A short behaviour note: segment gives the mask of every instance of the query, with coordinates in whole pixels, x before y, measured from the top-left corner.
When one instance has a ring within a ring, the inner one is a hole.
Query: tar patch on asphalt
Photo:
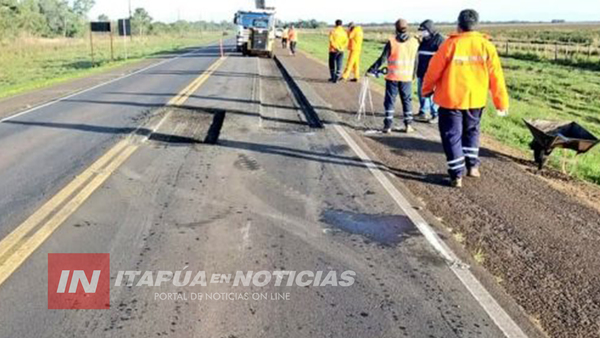
[[[225,120],[226,112],[222,110],[204,110],[185,108],[172,108],[168,113],[168,117],[157,130],[150,134],[149,140],[159,144],[173,146],[184,146],[198,144],[217,144]]]

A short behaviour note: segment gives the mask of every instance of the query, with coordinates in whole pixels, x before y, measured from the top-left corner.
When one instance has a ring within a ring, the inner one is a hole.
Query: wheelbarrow
[[[540,171],[555,148],[560,148],[574,150],[579,155],[587,152],[600,142],[594,135],[575,122],[566,122],[542,120],[523,120],[533,136],[533,140],[530,145],[534,153],[534,158]]]

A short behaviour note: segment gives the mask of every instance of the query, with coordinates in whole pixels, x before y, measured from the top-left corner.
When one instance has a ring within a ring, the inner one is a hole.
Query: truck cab
[[[235,15],[234,22],[237,26],[236,42],[237,50],[245,55],[253,54],[272,53],[272,43],[275,38],[275,14],[274,10],[263,10],[238,11]]]

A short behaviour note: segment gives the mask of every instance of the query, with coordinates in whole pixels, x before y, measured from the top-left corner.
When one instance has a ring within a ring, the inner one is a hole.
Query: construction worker
[[[344,80],[348,80],[351,72],[354,72],[354,78],[351,82],[357,82],[360,77],[360,56],[361,58],[363,39],[364,35],[362,27],[357,26],[353,23],[349,23],[349,42],[348,47],[349,55],[348,59],[344,73],[342,77]]]
[[[425,97],[422,92],[423,82],[431,59],[445,40],[445,37],[436,30],[432,20],[425,20],[419,27],[418,31],[419,31],[421,37],[421,41],[418,52],[417,81],[417,90],[420,108],[419,113],[415,118],[416,121],[423,122],[428,122],[434,124],[438,122],[438,106],[433,102],[432,97]]]
[[[289,30],[287,25],[285,25],[282,34],[282,47],[283,49],[287,49],[288,42],[289,36]]]
[[[298,39],[298,35],[297,30],[293,27],[295,26],[291,25],[289,31],[288,36],[290,47],[290,53],[295,56],[296,52],[296,48]]]
[[[329,39],[329,54],[330,82],[337,83],[341,79],[344,56],[344,51],[348,44],[348,35],[346,31],[343,27],[343,23],[342,20],[336,20],[335,24],[335,28],[330,32]]]
[[[500,60],[496,49],[487,36],[475,31],[480,17],[475,10],[468,9],[461,12],[458,19],[458,32],[449,36],[432,59],[425,77],[423,89],[424,96],[433,96],[434,100],[439,106],[439,127],[448,165],[448,169],[452,187],[462,187],[465,168],[468,176],[477,178],[481,176],[479,154],[480,123],[483,110],[487,102],[488,94],[491,90],[493,102],[500,116],[504,116],[508,113],[509,99]]]
[[[412,83],[414,78],[417,59],[417,52],[419,45],[418,41],[408,34],[408,23],[405,19],[400,19],[395,24],[396,32],[396,36],[389,39],[380,57],[369,69],[369,73],[374,74],[379,74],[379,70],[385,61],[387,62],[388,70],[386,77],[386,91],[384,104],[385,110],[385,115],[383,133],[388,133],[392,131],[396,97],[399,95],[402,103],[404,118],[404,127],[403,132],[409,133],[414,131],[411,125],[413,120],[412,105]]]

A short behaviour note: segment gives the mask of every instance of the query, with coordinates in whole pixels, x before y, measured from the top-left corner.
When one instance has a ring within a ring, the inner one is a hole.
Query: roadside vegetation
[[[6,97],[80,77],[100,72],[129,63],[217,40],[225,32],[233,30],[233,24],[226,22],[217,23],[202,21],[194,22],[180,21],[169,24],[155,21],[144,8],[137,8],[133,11],[131,20],[133,37],[124,39],[119,37],[116,27],[116,19],[101,14],[95,21],[112,21],[113,33],[112,53],[110,33],[93,33],[94,56],[92,61],[88,13],[94,5],[95,0],[76,0],[72,1],[56,0],[0,0],[0,71],[0,98]]]
[[[511,97],[510,115],[503,119],[491,113],[495,110],[489,104],[482,126],[484,133],[509,146],[529,152],[529,144],[532,138],[522,119],[542,119],[572,121],[578,122],[598,137],[600,136],[600,77],[600,71],[540,58],[528,59],[517,56],[503,56],[503,64]],[[573,152],[554,151],[549,164],[560,170],[564,169],[573,176],[600,185],[600,146],[575,160]],[[299,48],[319,59],[326,61],[328,56],[328,42],[326,34],[319,31],[313,32],[305,31],[301,36]],[[382,40],[369,39],[365,41],[361,67],[364,73],[380,54],[383,46]],[[383,79],[377,79],[378,84],[384,85]]]
[[[222,32],[208,32],[184,35],[167,35],[136,37],[132,40],[128,38],[125,43],[122,38],[114,38],[114,61],[111,61],[110,40],[107,36],[96,36],[94,41],[95,49],[95,62],[92,67],[89,39],[79,38],[55,39],[31,38],[22,38],[12,43],[0,46],[0,98],[11,96],[31,90],[105,71],[109,69],[148,58],[217,40],[222,36]]]

